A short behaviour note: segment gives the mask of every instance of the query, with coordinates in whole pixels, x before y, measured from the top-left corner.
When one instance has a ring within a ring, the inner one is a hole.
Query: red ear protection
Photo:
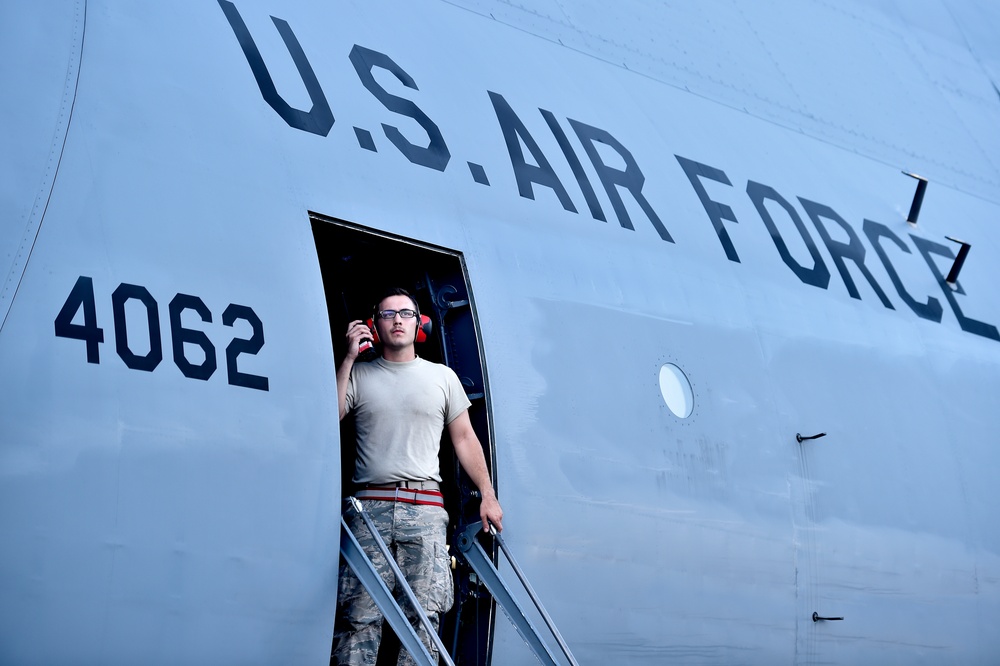
[[[418,327],[415,342],[422,343],[426,341],[432,332],[432,320],[426,315],[420,314],[420,323]],[[369,318],[366,323],[368,327],[372,332],[374,343],[379,344],[379,339],[373,318]]]
[[[430,318],[426,315],[421,314],[415,342],[422,343],[426,341],[432,332],[432,323]]]

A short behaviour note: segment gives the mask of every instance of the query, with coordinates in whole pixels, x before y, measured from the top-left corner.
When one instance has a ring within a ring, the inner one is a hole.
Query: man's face
[[[379,338],[385,347],[392,349],[402,349],[413,344],[419,322],[418,316],[406,320],[398,314],[399,310],[407,309],[416,310],[415,304],[406,296],[399,295],[388,297],[382,300],[378,307],[378,311],[389,310],[394,310],[398,313],[391,319],[386,320],[376,316],[375,323]]]

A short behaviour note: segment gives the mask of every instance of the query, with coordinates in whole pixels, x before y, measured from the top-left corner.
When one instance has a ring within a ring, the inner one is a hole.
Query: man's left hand
[[[490,525],[498,533],[502,531],[502,523],[503,511],[495,496],[492,492],[483,497],[480,508],[480,514],[484,531],[490,532]]]

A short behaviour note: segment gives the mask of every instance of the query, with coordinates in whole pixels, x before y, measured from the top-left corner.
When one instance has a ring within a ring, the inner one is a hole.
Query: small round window
[[[666,405],[674,415],[680,418],[687,418],[693,412],[693,394],[690,382],[682,370],[672,363],[666,363],[659,370],[659,385],[662,397]]]

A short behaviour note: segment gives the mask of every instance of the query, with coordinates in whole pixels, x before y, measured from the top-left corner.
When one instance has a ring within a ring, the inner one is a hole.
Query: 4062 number
[[[164,360],[158,303],[145,287],[121,282],[112,294],[115,343],[117,354],[130,369],[152,372]],[[200,297],[179,293],[168,304],[171,344],[174,363],[185,377],[207,381],[217,370],[216,348],[204,331],[185,327],[182,322],[183,311],[192,310],[204,323],[213,323],[212,313]],[[92,277],[80,276],[54,321],[55,336],[83,341],[86,345],[88,363],[100,364],[100,344],[105,341],[104,330],[98,326]],[[229,385],[269,391],[269,378],[239,371],[238,362],[240,355],[256,355],[264,345],[263,323],[251,307],[229,303],[222,315],[223,326],[232,327],[238,319],[249,323],[253,332],[250,338],[233,338],[225,349]],[[136,301],[144,307],[148,325],[148,353],[135,353],[129,343],[129,334],[125,308],[128,301]],[[204,360],[197,364],[187,357],[186,345],[198,346],[204,354]],[[82,310],[83,323],[73,323]]]

